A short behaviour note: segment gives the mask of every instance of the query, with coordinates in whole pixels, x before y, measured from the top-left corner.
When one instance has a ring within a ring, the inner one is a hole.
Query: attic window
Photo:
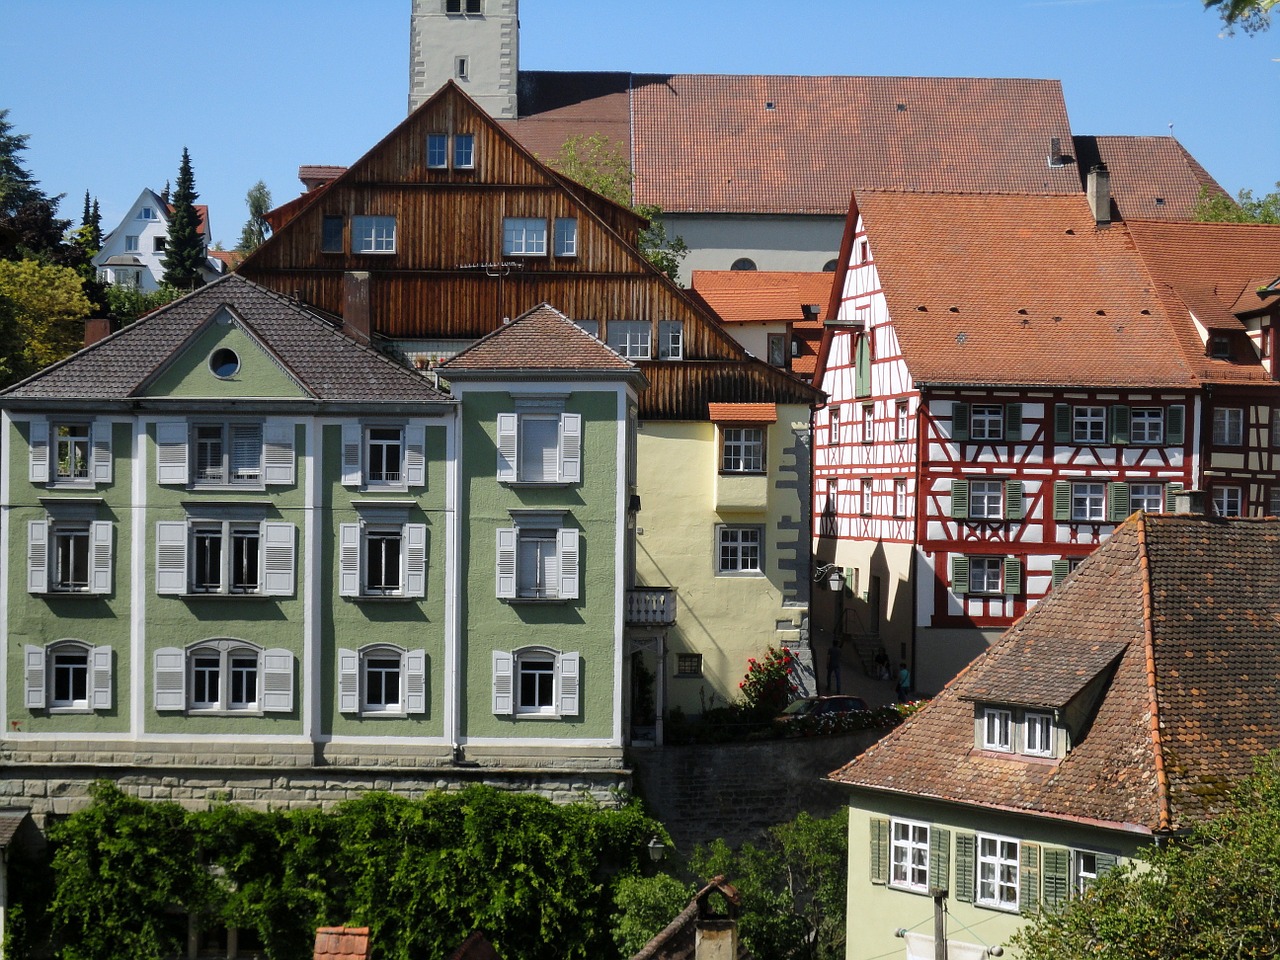
[[[1165,199],[1162,197],[1155,197],[1155,206],[1165,206]]]
[[[775,103],[772,101],[765,101],[765,110],[771,111],[775,109]]]
[[[826,262],[822,268],[822,272],[835,272],[838,264],[836,259],[831,259]]]
[[[735,260],[729,268],[734,271],[753,271],[757,270],[756,262],[749,258],[743,257]]]
[[[1209,345],[1209,354],[1211,358],[1218,359],[1230,359],[1231,355],[1231,338],[1229,334],[1225,333],[1215,333],[1211,335]]]
[[[240,367],[240,361],[238,355],[232,350],[228,348],[220,348],[213,353],[210,358],[210,368],[216,377],[220,379],[229,379],[237,373]]]

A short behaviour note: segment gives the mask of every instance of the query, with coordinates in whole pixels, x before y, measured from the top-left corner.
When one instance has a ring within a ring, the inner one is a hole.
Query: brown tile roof
[[[1114,205],[1122,219],[1190,220],[1203,187],[1215,194],[1225,194],[1224,190],[1178,141],[1169,136],[1075,136],[1076,159],[1082,187],[1090,169],[1101,160],[1110,170]]]
[[[498,122],[529,150],[544,161],[554,160],[566,141],[574,137],[588,137],[598,134],[607,137],[611,146],[630,160],[630,125],[628,99],[631,74],[616,72],[521,71],[518,80],[521,118]]]
[[[1028,707],[1063,709],[1081,693],[1085,687],[1107,670],[1125,650],[1127,643],[1119,641],[1105,641],[1048,649],[1035,638],[1023,638],[1010,644],[1014,647],[979,671],[971,671],[957,686],[957,695],[961,700],[999,702]]]
[[[790,371],[804,377],[811,377],[816,367],[817,350],[822,336],[821,317],[830,299],[835,272],[769,271],[715,271],[699,270],[692,273],[691,288],[727,324],[751,320],[788,320],[798,343],[799,351],[790,358]],[[817,313],[806,313],[804,307],[813,305],[818,307]]]
[[[1192,386],[1194,382],[1185,359],[1170,348],[1173,331],[1123,223],[1098,229],[1081,192],[1065,196],[1007,195],[956,195],[868,192],[857,197],[887,303],[910,373],[917,382],[1028,385],[1077,384],[1081,386]]]
[[[369,953],[369,927],[319,927],[316,932],[313,956],[315,960],[367,960]]]
[[[232,273],[212,282],[0,393],[0,405],[31,399],[87,399],[120,400],[145,395],[148,383],[164,369],[174,355],[224,307],[229,308],[304,391],[319,400],[385,401],[389,400],[448,401],[450,395],[432,386],[431,380],[367,346],[356,343],[313,309]]]
[[[480,339],[465,350],[439,365],[447,377],[469,372],[520,371],[564,371],[638,375],[637,367],[581,328],[559,311],[544,302]]]
[[[243,258],[244,254],[236,250],[208,250],[207,254],[209,258],[221,261],[224,265],[226,271],[233,270]]]
[[[1219,812],[1232,785],[1250,772],[1254,758],[1280,746],[1280,583],[1273,574],[1280,565],[1280,520],[1138,514],[1121,526],[1109,540],[919,713],[830,778],[840,783],[955,802],[1164,831],[1182,830]],[[1057,763],[1027,762],[974,749],[973,705],[961,698],[962,690],[980,690],[987,680],[1026,671],[1029,684],[1040,683],[1033,665],[1043,662],[1060,677],[1071,662],[1087,673],[1120,644],[1125,648],[1088,724],[1066,758]]]
[[[0,811],[0,850],[6,849],[30,813],[30,809],[23,807],[2,807]]]
[[[708,404],[709,412],[709,419],[715,422],[742,423],[772,423],[777,421],[777,405],[773,403],[727,403],[713,402]]]

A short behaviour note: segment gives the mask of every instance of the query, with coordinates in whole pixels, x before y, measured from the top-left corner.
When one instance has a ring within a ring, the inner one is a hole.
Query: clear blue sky
[[[409,0],[168,0],[0,0],[0,100],[16,130],[30,135],[26,164],[48,193],[66,193],[62,214],[78,219],[86,187],[100,200],[106,229],[112,229],[145,185],[158,190],[176,174],[183,146],[190,148],[201,202],[210,204],[214,239],[233,247],[247,214],[243,196],[257,179],[265,180],[277,204],[298,195],[297,167],[309,163],[351,164],[402,119],[407,107]],[[1268,35],[1222,38],[1218,19],[1192,0],[521,0],[521,66],[525,68],[659,72],[1047,77],[1062,80],[1073,131],[1084,134],[1167,134],[1170,130],[1228,190],[1270,191],[1280,176],[1280,124],[1276,121],[1280,68],[1280,22]]]

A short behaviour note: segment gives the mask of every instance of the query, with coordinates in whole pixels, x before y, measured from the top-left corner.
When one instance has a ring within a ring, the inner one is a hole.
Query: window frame
[[[216,488],[265,489],[264,446],[264,423],[260,421],[224,421],[216,422],[195,420],[191,422],[189,441],[191,487],[196,488]],[[216,440],[218,455],[217,478],[201,477],[202,447],[212,442],[213,431],[217,432]],[[257,451],[256,464],[251,466],[246,462],[237,460],[238,453],[247,447]],[[201,431],[210,434],[210,440],[202,439]]]
[[[969,585],[968,594],[979,596],[996,596],[1003,595],[1003,581],[1005,557],[996,555],[970,555],[969,560]]]
[[[229,638],[198,642],[186,650],[187,691],[187,712],[191,714],[261,714],[264,649],[248,642]],[[234,679],[237,671],[242,678],[245,674],[245,662],[252,659],[253,699],[238,698],[234,696]],[[197,664],[198,660],[216,660],[215,669],[204,668],[206,684],[204,699],[197,699]],[[217,685],[216,699],[207,699],[207,675],[210,671],[214,674]]]
[[[894,483],[894,514],[896,518],[906,518],[908,511],[908,487],[907,480],[902,478],[895,478]]]
[[[398,235],[397,218],[393,215],[379,215],[364,214],[351,216],[351,251],[353,255],[383,256],[394,255],[398,248]]]
[[[1003,442],[1005,438],[1005,410],[1003,404],[973,404],[970,408],[969,441]]]
[[[1212,446],[1242,446],[1244,442],[1244,409],[1231,407],[1215,407],[1213,412],[1212,435]]]
[[[66,638],[47,645],[45,649],[45,659],[49,685],[46,694],[46,708],[52,712],[64,712],[87,713],[93,711],[94,689],[92,674],[94,667],[94,648],[85,642]],[[60,675],[70,674],[68,696],[59,697]],[[83,663],[69,664],[60,664],[58,659],[68,655],[83,659]],[[76,696],[76,676],[83,689],[83,696]]]
[[[765,534],[763,524],[717,524],[715,528],[715,575],[719,577],[759,577],[765,575],[764,562]]]
[[[140,252],[140,235],[125,235],[125,252]]]
[[[360,689],[360,716],[387,715],[403,716],[407,713],[405,677],[406,666],[404,649],[390,644],[371,644],[360,649],[359,685]],[[374,662],[395,662],[393,667],[379,667],[375,673],[384,679],[394,675],[396,697],[393,701],[385,699],[386,682],[378,692],[385,698],[376,702],[371,697],[373,684],[371,680],[375,674]]]
[[[931,864],[931,826],[923,822],[905,819],[889,818],[889,857],[887,885],[892,888],[918,893],[928,893]],[[923,882],[915,882],[909,877],[923,873]],[[907,835],[899,838],[899,827],[905,828]],[[923,830],[923,841],[915,835]],[[917,859],[920,854],[924,857],[922,862]],[[904,876],[899,878],[900,867]]]
[[[676,668],[674,676],[678,678],[703,678],[703,653],[676,653]]]
[[[861,478],[859,489],[859,512],[861,516],[871,516],[874,511],[874,484],[872,478]]]
[[[753,474],[763,474],[767,472],[766,449],[767,433],[764,427],[746,424],[721,424],[719,428],[720,438],[720,473],[730,475]]]
[[[297,586],[297,527],[294,523],[264,519],[261,509],[209,508],[191,512],[184,520],[156,521],[155,556],[155,590],[158,595],[198,599],[206,598],[289,597],[295,594]],[[257,587],[231,589],[235,557],[234,530],[244,530],[257,527]],[[197,588],[197,536],[217,530],[219,547],[217,588]]]
[[[976,478],[969,480],[969,499],[967,520],[1003,521],[1005,517],[1005,487],[1006,483],[1005,479]]]
[[[1013,710],[1003,707],[986,706],[982,708],[981,723],[981,749],[1003,753],[1014,753],[1014,725]]]
[[[1096,851],[1073,848],[1071,852],[1071,885],[1072,895],[1077,896],[1084,894],[1092,884],[1096,882],[1099,876],[1098,854]],[[1083,860],[1090,857],[1093,862],[1091,871],[1086,869]]]
[[[1107,503],[1106,499],[1107,485],[1105,481],[1070,481],[1071,501],[1071,522],[1082,523],[1096,523],[1107,522]]]
[[[562,651],[542,645],[531,645],[508,651],[492,651],[492,711],[495,715],[509,717],[514,721],[533,720],[555,720],[579,715],[581,707],[580,695],[581,665],[580,653],[573,651]],[[524,666],[535,663],[540,665],[537,670],[529,670],[531,677],[537,675],[539,683],[545,674],[549,674],[549,703],[525,703]],[[548,671],[541,666],[549,663],[552,668]]]
[[[1107,443],[1107,409],[1105,405],[1072,405],[1072,443],[1086,445]]]
[[[581,530],[567,524],[566,511],[521,511],[512,515],[513,525],[496,530],[495,597],[514,603],[560,603],[577,601],[581,594]],[[538,555],[537,575],[551,574],[551,579],[540,587],[538,576],[530,580],[528,544],[543,544],[554,543],[554,554]]]
[[[1154,446],[1163,445],[1165,433],[1165,410],[1160,407],[1136,407],[1131,410],[1130,417],[1129,445],[1149,445]]]
[[[425,147],[425,162],[427,169],[432,170],[448,169],[450,156],[449,133],[433,133],[429,132],[426,136]]]
[[[39,596],[104,596],[113,593],[114,543],[113,522],[92,519],[94,508],[72,508],[59,504],[54,511],[40,518],[28,521],[26,550],[27,592]],[[64,577],[62,573],[63,552],[62,545],[64,539],[73,553],[71,575]],[[75,567],[82,563],[87,580],[82,584],[76,579]]]
[[[149,206],[142,206],[136,219],[146,221],[155,221],[159,219],[158,215],[153,207]]]
[[[862,437],[861,439],[863,444],[872,444],[875,440],[875,407],[874,403],[863,403],[862,408],[861,424],[862,432]]]
[[[578,221],[576,217],[555,217],[553,231],[553,244],[554,256],[560,258],[576,258],[578,254],[577,246],[578,228]]]
[[[452,163],[455,170],[473,170],[477,167],[476,156],[476,135],[472,133],[454,133],[451,154]]]
[[[502,252],[503,256],[523,257],[546,257],[549,252],[549,230],[547,217],[524,217],[508,216],[503,218],[503,229]]]
[[[498,414],[495,422],[497,459],[495,475],[499,482],[511,485],[566,486],[582,482],[582,452],[583,422],[581,414],[563,411],[563,402],[554,401],[542,402],[530,401],[523,404],[517,403],[517,410]],[[525,471],[531,464],[528,445],[535,433],[530,424],[554,420],[556,441],[554,447],[542,447],[541,472],[535,473]],[[554,474],[548,469],[554,461]]]
[[[1236,485],[1219,485],[1215,484],[1212,489],[1212,500],[1216,514],[1221,517],[1238,517],[1244,515],[1245,503],[1243,487]]]
[[[1039,757],[1055,757],[1055,748],[1056,732],[1052,714],[1039,711],[1024,711],[1021,725],[1023,737],[1022,751],[1025,755]]]
[[[321,248],[321,253],[335,253],[340,254],[345,252],[345,218],[340,215],[326,215],[322,217]]]
[[[188,525],[189,531],[188,556],[190,560],[188,574],[188,592],[192,595],[206,596],[229,595],[245,596],[262,595],[265,588],[266,555],[263,521],[247,519],[242,520],[193,518]],[[200,543],[214,541],[218,542],[217,581],[208,579],[206,566],[205,583],[200,583],[201,556],[202,552]],[[255,541],[255,578],[251,585],[247,579],[236,580],[243,573],[237,548],[239,542],[247,543],[251,539]]]
[[[905,441],[909,439],[909,403],[905,400],[900,400],[895,402],[895,418],[896,428],[895,439],[898,441]]]
[[[1160,482],[1131,482],[1129,487],[1130,507],[1132,511],[1143,510],[1149,513],[1165,513],[1165,499],[1166,495],[1165,484]],[[1156,508],[1150,507],[1153,502]]]
[[[974,901],[975,905],[1013,912],[1019,911],[1021,872],[1021,843],[1016,839],[993,834],[977,833],[974,847],[975,857],[974,876],[975,880]],[[983,896],[984,883],[991,885],[992,896]],[[984,850],[986,844],[993,844],[994,850],[990,852]],[[1003,895],[1003,891],[1012,891],[1012,900]],[[1010,857],[1008,847],[1013,851]],[[989,872],[991,876],[983,876]]]
[[[623,357],[632,360],[651,360],[653,355],[653,331],[651,322],[646,320],[611,320],[606,323],[606,345]]]

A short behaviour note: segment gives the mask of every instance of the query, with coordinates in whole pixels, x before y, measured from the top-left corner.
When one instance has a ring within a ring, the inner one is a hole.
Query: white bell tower
[[[454,80],[494,118],[513,119],[517,116],[517,90],[519,50],[518,0],[411,0],[409,111],[413,111],[450,79]]]

